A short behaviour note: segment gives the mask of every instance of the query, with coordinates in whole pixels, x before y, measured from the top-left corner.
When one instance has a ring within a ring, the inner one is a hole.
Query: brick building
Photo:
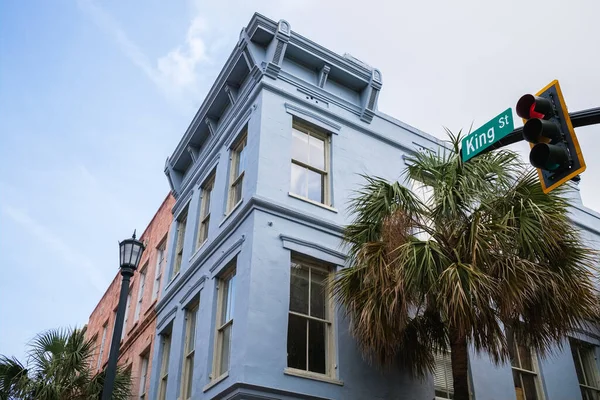
[[[131,371],[132,379],[132,397],[143,399],[148,398],[149,374],[152,365],[153,343],[156,325],[156,317],[155,306],[160,296],[166,262],[166,247],[168,232],[172,222],[172,208],[175,201],[170,193],[164,200],[140,238],[147,246],[140,262],[139,267],[131,280],[120,347],[119,363]],[[93,368],[98,371],[104,368],[108,360],[121,284],[121,276],[118,272],[89,318],[87,333],[95,342],[97,351],[93,363]]]

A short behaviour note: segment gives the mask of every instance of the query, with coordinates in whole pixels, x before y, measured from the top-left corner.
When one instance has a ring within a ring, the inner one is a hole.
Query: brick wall
[[[132,393],[134,397],[138,396],[141,368],[141,354],[147,354],[149,359],[146,390],[148,389],[152,364],[153,345],[156,322],[155,306],[165,281],[166,250],[164,256],[165,261],[161,264],[162,270],[162,275],[157,299],[152,300],[159,254],[158,247],[166,242],[172,219],[171,211],[175,201],[170,193],[165,199],[139,239],[146,243],[146,249],[140,262],[138,270],[131,279],[130,288],[131,302],[126,320],[125,335],[120,344],[119,364],[131,369],[132,377]],[[118,272],[107,290],[90,316],[87,328],[87,337],[94,338],[96,345],[96,354],[93,361],[93,369],[97,367],[99,358],[104,324],[108,327],[106,335],[104,349],[102,353],[101,368],[105,367],[108,359],[121,283],[121,276]],[[134,318],[140,288],[141,274],[144,270],[146,276],[138,320]]]

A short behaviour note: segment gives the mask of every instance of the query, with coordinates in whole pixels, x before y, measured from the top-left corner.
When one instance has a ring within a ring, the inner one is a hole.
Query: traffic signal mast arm
[[[600,124],[600,107],[574,112],[569,114],[572,124],[574,128],[579,127],[597,124]],[[498,149],[518,142],[524,140],[523,133],[523,126],[515,129],[509,134],[478,154],[480,155],[490,151]]]

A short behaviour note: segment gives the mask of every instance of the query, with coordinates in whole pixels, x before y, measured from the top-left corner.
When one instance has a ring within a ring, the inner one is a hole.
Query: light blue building
[[[405,165],[403,156],[422,149],[435,149],[442,144],[437,139],[376,110],[383,74],[349,55],[340,56],[292,31],[286,21],[275,22],[256,13],[241,32],[239,41],[186,132],[164,168],[177,202],[168,246],[169,258],[163,295],[157,306],[157,335],[151,381],[150,399],[416,399],[451,398],[451,388],[446,381],[449,363],[441,357],[435,378],[414,381],[401,371],[382,372],[365,364],[348,331],[348,322],[322,291],[325,278],[346,263],[340,244],[342,226],[349,222],[346,206],[349,195],[362,181],[361,172],[397,181]],[[569,343],[551,359],[537,360],[523,348],[517,366],[494,367],[486,356],[470,355],[472,397],[478,399],[581,399],[580,382],[599,388],[596,359],[599,336],[582,335],[583,342]],[[600,215],[580,206],[573,217],[591,239],[599,237]],[[587,377],[577,375],[572,350]],[[515,390],[515,377],[522,388]]]

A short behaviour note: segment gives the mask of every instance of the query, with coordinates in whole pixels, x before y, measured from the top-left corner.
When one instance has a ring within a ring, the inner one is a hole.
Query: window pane
[[[219,375],[221,375],[228,371],[229,369],[230,346],[231,332],[232,325],[228,325],[227,327],[223,329],[222,334],[222,344],[221,353],[220,368]]]
[[[235,298],[235,288],[236,276],[234,275],[229,279],[228,283],[228,287],[229,287],[228,291],[227,308],[225,318],[225,322],[229,321],[229,320],[233,319],[234,308]]]
[[[307,177],[308,195],[307,197],[311,200],[322,203],[324,200],[324,176],[321,174],[310,170],[306,170]]]
[[[523,383],[526,400],[534,400],[538,399],[535,381],[535,376],[527,374],[522,373],[521,376]]]
[[[325,146],[324,141],[316,137],[311,136],[309,140],[309,164],[314,167],[325,171]]]
[[[579,358],[578,350],[578,346],[574,343],[572,341],[571,345],[571,349],[574,363],[579,383],[582,384],[586,384],[586,382],[581,365]]]
[[[290,284],[290,310],[300,313],[308,315],[308,302],[309,298],[308,289],[308,270],[300,267],[298,264],[292,264]]]
[[[242,172],[245,171],[246,167],[246,148],[245,139],[244,142],[243,146],[239,152],[239,157],[237,174],[236,177]]]
[[[201,229],[199,240],[199,244],[201,244],[207,239],[208,235],[209,222],[210,218],[207,218],[202,224],[200,229]]]
[[[307,178],[307,169],[296,164],[292,163],[291,168],[291,192],[297,194],[301,196],[308,197]]]
[[[187,379],[186,383],[185,396],[184,396],[186,399],[191,398],[192,392],[193,373],[194,363],[193,355],[192,354],[187,361],[188,364],[186,368],[187,377],[185,378]]]
[[[159,399],[162,400],[166,399],[166,382],[164,381],[162,382],[161,383],[160,388]]]
[[[203,203],[203,209],[202,216],[206,216],[207,215],[210,208],[211,195],[211,191],[209,190],[205,190],[204,194]]]
[[[308,135],[296,129],[292,129],[292,159],[300,161],[307,164],[310,162],[308,157],[309,153],[308,144],[309,142]]]
[[[196,321],[197,309],[192,310],[194,311],[189,312],[189,331],[186,352],[188,353],[195,349],[195,343],[196,325]]]
[[[311,271],[311,278],[310,311],[310,315],[319,318],[326,319],[326,296],[325,287],[327,276],[324,272],[313,268]]]
[[[234,186],[232,189],[233,193],[232,196],[232,200],[231,207],[235,206],[241,199],[242,198],[242,194],[243,178],[241,178]]]
[[[309,323],[309,367],[309,371],[326,374],[326,323],[312,320],[310,320]]]
[[[221,302],[222,300],[221,310],[220,325],[224,324],[228,321],[227,316],[228,309],[229,289],[229,283],[228,281],[224,281],[222,287],[223,292],[221,294]]]
[[[600,400],[600,393],[592,389],[585,388],[581,387],[581,391],[583,399],[584,400]]]
[[[518,348],[521,365],[521,368],[526,370],[533,371],[533,366],[531,350],[527,347],[522,345],[518,345]]]
[[[290,313],[288,323],[287,351],[288,367],[297,369],[306,370],[306,350],[307,328],[307,320],[304,318],[291,314]]]
[[[516,367],[520,367],[516,354],[515,349],[515,344],[513,335],[509,332],[507,332],[506,336],[508,349],[509,351],[509,355],[511,363],[511,365]]]

